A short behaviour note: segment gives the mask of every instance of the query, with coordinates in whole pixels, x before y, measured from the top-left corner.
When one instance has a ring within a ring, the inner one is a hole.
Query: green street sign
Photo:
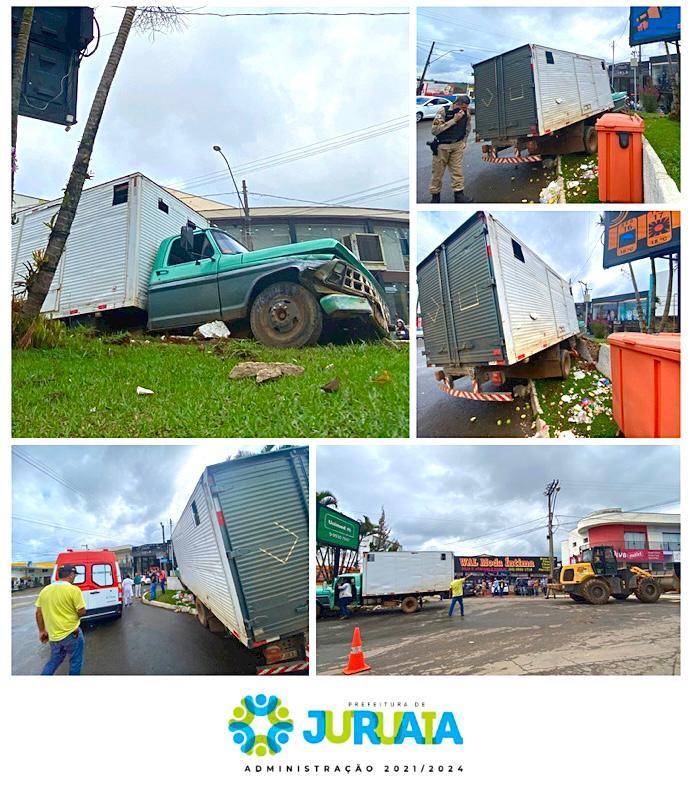
[[[316,537],[318,543],[355,550],[359,545],[359,523],[352,519],[328,507],[318,504]]]

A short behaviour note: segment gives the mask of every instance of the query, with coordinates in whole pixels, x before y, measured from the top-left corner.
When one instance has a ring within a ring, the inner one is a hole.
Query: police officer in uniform
[[[433,145],[437,147],[437,152],[432,158],[432,175],[429,189],[431,194],[431,202],[439,204],[444,172],[448,167],[450,171],[455,203],[462,203],[467,201],[464,194],[463,158],[466,141],[470,128],[468,109],[470,102],[468,96],[462,95],[457,98],[451,107],[444,107],[438,112],[433,121],[431,131],[436,139]]]

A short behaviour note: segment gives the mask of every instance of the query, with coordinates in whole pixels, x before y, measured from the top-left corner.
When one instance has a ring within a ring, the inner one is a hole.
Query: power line
[[[363,17],[408,16],[408,11],[366,12],[329,12],[307,11],[247,12],[233,12],[229,13],[174,10],[166,9],[165,13],[169,15],[182,16],[192,16],[226,18],[241,17],[299,16],[340,17],[358,16]],[[146,8],[138,8],[138,13],[159,13],[158,9],[150,11]],[[122,6],[112,6],[119,9],[127,8]]]
[[[64,530],[107,539],[111,541],[115,541],[115,537],[112,535],[106,535],[101,533],[85,531],[86,530],[73,528],[64,525],[19,515],[12,514],[12,519],[53,528],[60,530]]]
[[[321,148],[329,149],[334,145],[338,147],[342,144],[351,144],[371,138],[371,134],[375,136],[408,127],[408,115],[403,115],[374,124],[301,146],[270,156],[248,161],[235,167],[236,174],[246,173],[254,170],[254,165],[265,167],[269,164],[279,163],[282,159],[303,154],[321,152]],[[212,172],[195,177],[183,182],[179,187],[170,186],[182,190],[190,188],[199,188],[221,179],[227,175],[227,170],[217,170]]]
[[[88,500],[87,496],[72,484],[68,482],[49,466],[41,461],[26,454],[16,446],[13,449],[13,454],[21,459],[50,478],[81,497],[85,500]]]

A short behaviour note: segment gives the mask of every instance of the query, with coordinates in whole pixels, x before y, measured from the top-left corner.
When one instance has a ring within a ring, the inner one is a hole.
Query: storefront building
[[[133,571],[136,573],[145,573],[152,567],[166,568],[170,572],[170,557],[169,557],[171,546],[169,541],[164,543],[156,543],[132,547]]]
[[[399,318],[409,324],[409,219],[408,212],[395,210],[336,206],[316,206],[306,207],[253,207],[251,211],[250,234],[254,250],[289,244],[328,238],[336,239],[346,245],[376,277],[384,289],[392,320]],[[173,195],[207,218],[210,223],[220,227],[238,239],[243,237],[244,219],[239,209],[205,198],[170,189]]]
[[[562,563],[566,564],[578,561],[582,550],[600,545],[613,547],[619,560],[658,573],[676,571],[680,563],[680,514],[624,512],[620,509],[607,509],[595,512],[580,520],[576,528],[570,532],[568,539],[562,543]]]
[[[11,565],[11,585],[12,591],[28,588],[42,587],[50,584],[53,570],[55,565],[51,563],[16,562]]]

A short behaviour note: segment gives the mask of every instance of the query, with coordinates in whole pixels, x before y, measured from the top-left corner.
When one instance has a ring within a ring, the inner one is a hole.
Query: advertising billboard
[[[656,6],[652,7],[630,7],[630,28],[629,43],[631,47],[656,42],[675,41],[680,39],[681,21],[681,8],[677,6]]]
[[[660,257],[680,250],[680,213],[675,211],[625,211],[621,212],[605,211],[604,216],[604,246],[603,267],[607,268],[653,256]]]

